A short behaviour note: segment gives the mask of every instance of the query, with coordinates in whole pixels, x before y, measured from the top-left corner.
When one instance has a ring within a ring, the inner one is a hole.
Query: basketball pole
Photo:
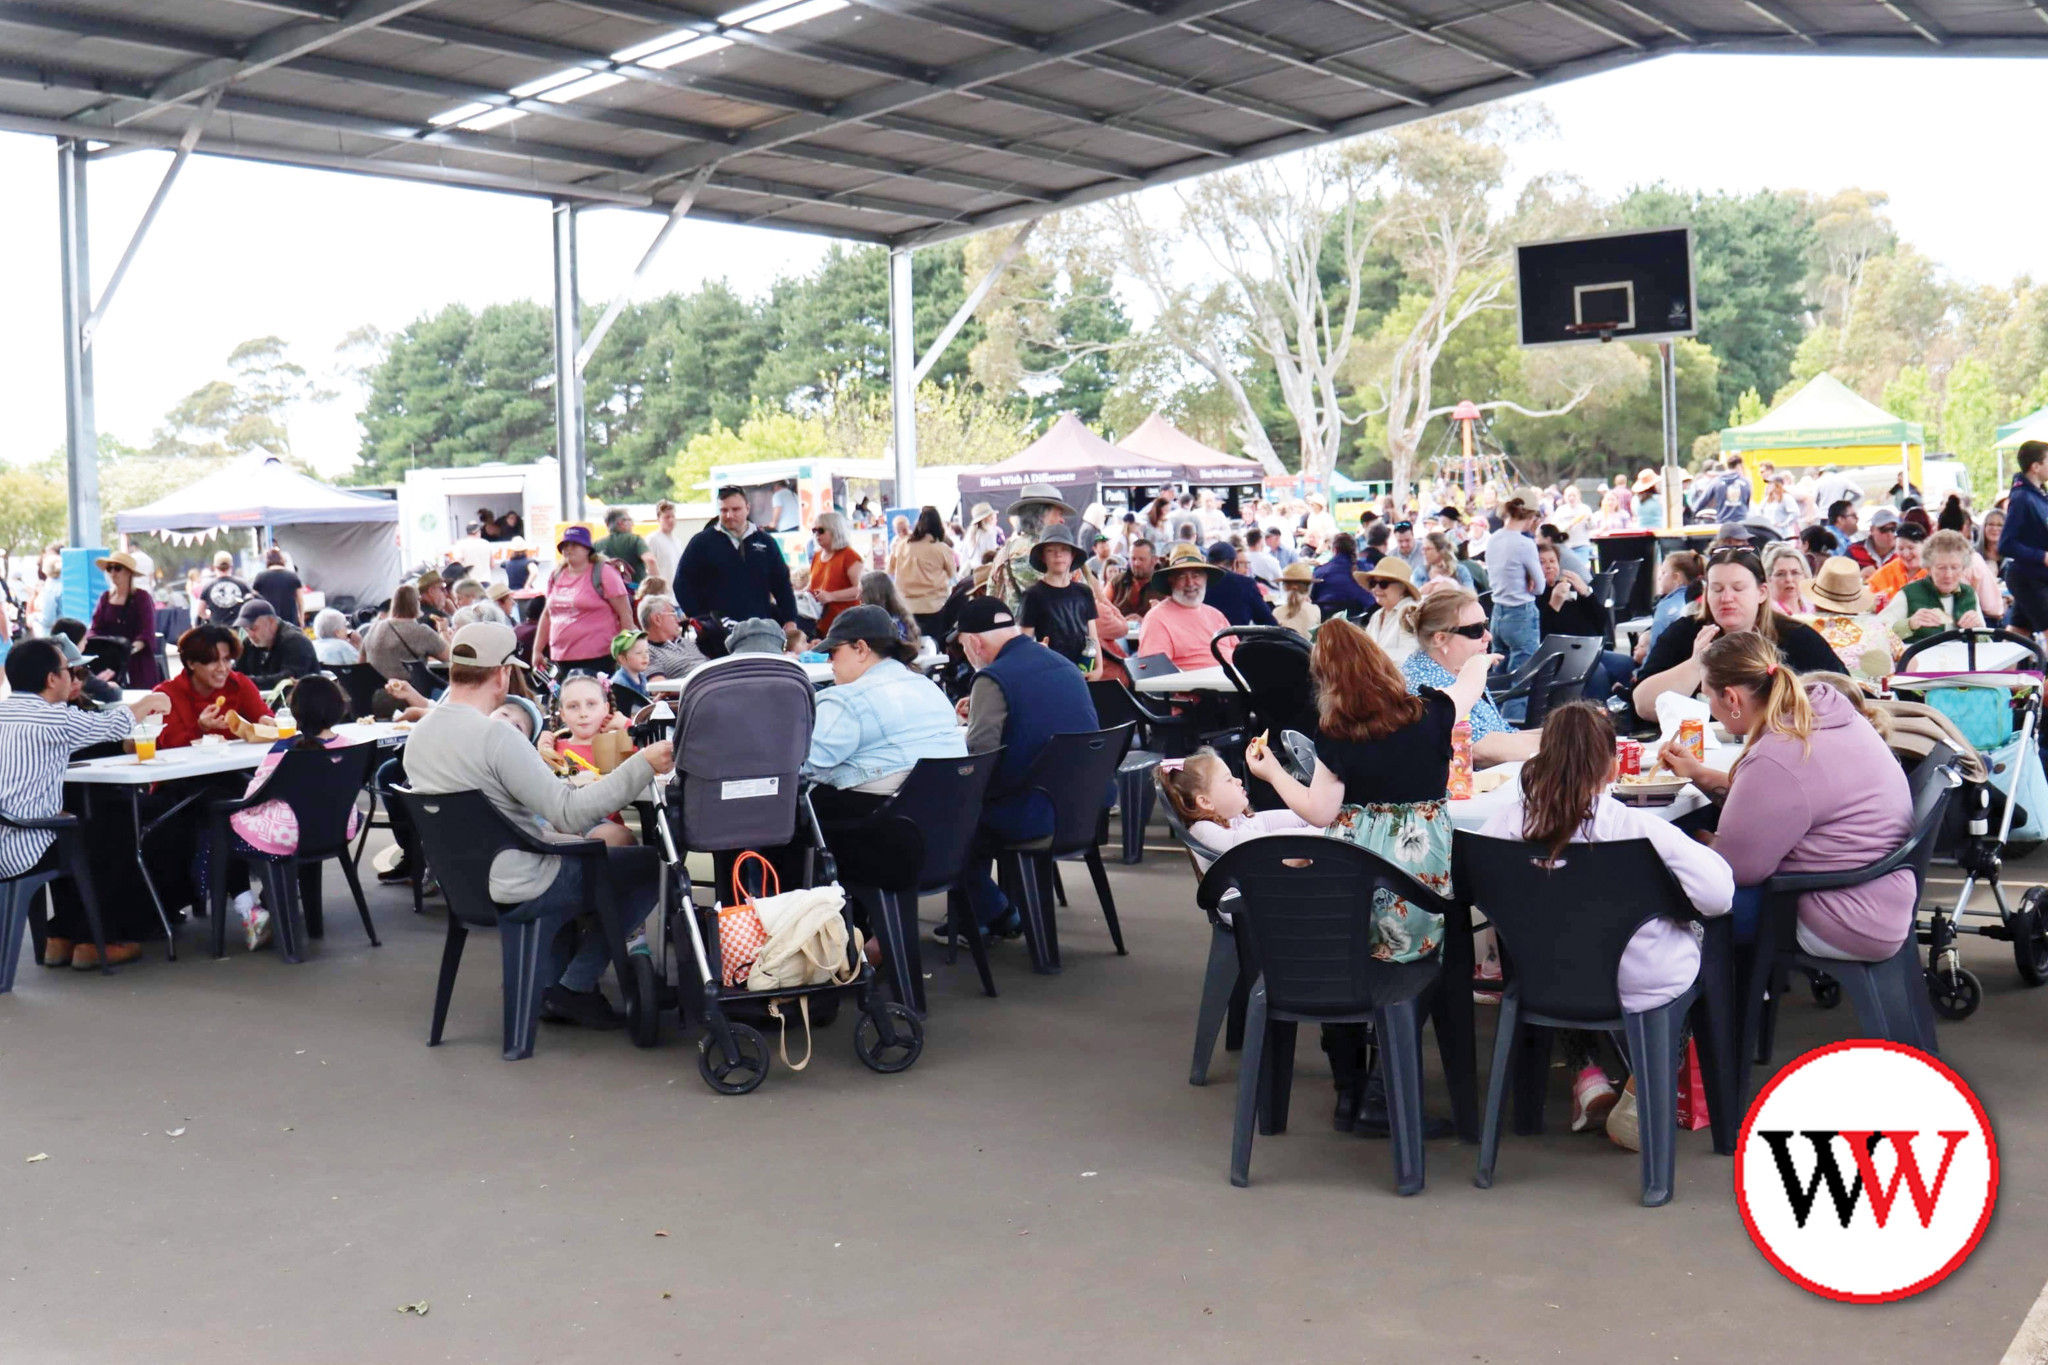
[[[1666,532],[1676,532],[1684,526],[1683,483],[1678,461],[1678,423],[1675,358],[1672,341],[1667,340],[1658,342],[1661,370],[1662,418],[1664,454],[1662,481],[1664,524]]]

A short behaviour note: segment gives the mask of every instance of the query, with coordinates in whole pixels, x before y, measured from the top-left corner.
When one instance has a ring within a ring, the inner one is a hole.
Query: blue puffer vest
[[[1053,833],[1053,811],[1047,799],[1024,790],[1029,771],[1049,738],[1055,734],[1095,732],[1100,725],[1084,678],[1070,661],[1026,636],[1011,640],[978,675],[993,679],[1002,690],[1008,711],[1003,759],[991,781],[982,823],[1013,842],[1041,838]]]

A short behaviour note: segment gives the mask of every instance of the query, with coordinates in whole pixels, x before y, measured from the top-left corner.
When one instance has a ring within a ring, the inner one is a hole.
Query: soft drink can
[[[1633,739],[1619,739],[1617,743],[1617,757],[1620,775],[1624,777],[1635,777],[1640,775],[1643,747],[1641,742]]]
[[[1698,719],[1687,719],[1681,721],[1676,734],[1676,743],[1698,761],[1704,759],[1704,726]]]

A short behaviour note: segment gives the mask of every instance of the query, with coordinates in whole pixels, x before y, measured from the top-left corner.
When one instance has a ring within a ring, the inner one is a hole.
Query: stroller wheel
[[[1975,1012],[1981,1002],[1982,990],[1980,981],[1972,971],[1958,967],[1952,970],[1936,968],[1928,970],[1927,979],[1931,1001],[1936,1012],[1944,1018],[1954,1021],[1966,1019]]]
[[[699,1070],[707,1084],[719,1093],[733,1095],[746,1094],[759,1087],[766,1077],[769,1065],[769,1050],[765,1037],[750,1025],[730,1022],[727,1026],[739,1061],[729,1066],[714,1035],[709,1033],[699,1042]]]
[[[1842,989],[1839,981],[1826,973],[1816,972],[1810,974],[1810,981],[1815,1002],[1820,1008],[1833,1009],[1839,1006],[1842,1000]]]
[[[2044,899],[2048,899],[2048,888],[2034,887],[2025,893],[2010,922],[2014,955],[2020,976],[2028,986],[2048,985],[2048,913],[2044,913]]]
[[[660,1033],[660,1006],[657,974],[650,956],[638,952],[629,954],[633,978],[627,1004],[629,1031],[635,1047],[652,1048],[658,1044]]]
[[[857,1056],[870,1069],[883,1074],[905,1071],[919,1059],[924,1042],[923,1023],[901,1003],[887,1002],[874,1011],[863,1013],[855,1028],[854,1045]],[[883,1037],[883,1017],[894,1037],[885,1043]]]

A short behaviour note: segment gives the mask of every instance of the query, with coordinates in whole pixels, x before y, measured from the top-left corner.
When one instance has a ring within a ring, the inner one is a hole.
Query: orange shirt
[[[814,558],[810,566],[808,586],[812,592],[841,591],[855,586],[861,574],[861,555],[850,547]],[[851,599],[825,604],[817,626],[822,634],[837,616],[856,602]]]
[[[1895,556],[1879,568],[1868,581],[1868,586],[1876,598],[1876,605],[1880,610],[1888,599],[1903,589],[1907,583],[1925,576],[1927,571],[1924,566],[1908,573],[1902,561]]]

